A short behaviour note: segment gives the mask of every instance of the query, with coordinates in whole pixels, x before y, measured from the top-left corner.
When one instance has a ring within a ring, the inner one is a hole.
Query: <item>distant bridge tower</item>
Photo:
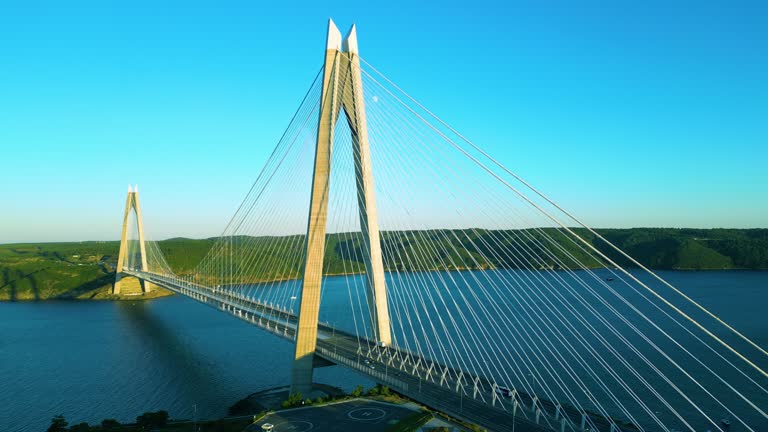
[[[333,21],[329,20],[322,89],[312,189],[308,221],[306,258],[297,332],[291,392],[306,395],[312,390],[313,356],[316,346],[319,308],[325,245],[331,166],[331,150],[334,138],[334,129],[342,109],[351,131],[360,223],[364,242],[364,257],[367,280],[367,292],[373,335],[379,343],[387,345],[391,344],[390,323],[380,241],[364,103],[356,30],[354,24],[344,41]]]
[[[116,270],[116,277],[113,289],[113,294],[120,294],[124,283],[130,283],[131,285],[140,284],[141,292],[146,293],[150,292],[152,288],[152,284],[143,280],[132,277],[125,277],[123,272],[128,252],[128,229],[129,217],[132,211],[135,212],[138,234],[138,239],[140,255],[140,271],[148,271],[147,258],[141,211],[137,185],[133,190],[129,185],[124,214],[118,260]]]

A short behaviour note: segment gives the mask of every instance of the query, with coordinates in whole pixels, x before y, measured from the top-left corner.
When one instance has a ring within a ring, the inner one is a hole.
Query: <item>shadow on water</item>
[[[201,397],[207,399],[226,394],[226,390],[216,378],[217,374],[215,365],[207,363],[202,355],[196,352],[178,336],[178,332],[157,317],[150,309],[154,306],[144,300],[135,302],[117,302],[118,313],[137,331],[140,338],[146,345],[146,349],[151,351],[156,362],[151,366],[160,370],[163,376],[175,378],[186,384],[175,389],[179,392],[184,392],[188,399],[200,404],[205,402]],[[175,400],[185,400],[176,394]],[[157,408],[170,410],[171,407],[159,407]],[[204,392],[196,391],[205,388]]]

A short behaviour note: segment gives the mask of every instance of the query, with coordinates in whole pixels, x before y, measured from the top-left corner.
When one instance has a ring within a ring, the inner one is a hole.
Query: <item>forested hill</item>
[[[647,267],[668,270],[714,270],[733,269],[768,270],[768,229],[694,229],[633,228],[629,229],[597,229],[599,234]],[[467,240],[436,250],[456,249],[453,253],[464,256],[481,253],[486,257],[499,256],[488,250],[480,250],[481,245],[494,243],[481,241],[480,237],[497,236],[484,230],[467,230],[450,233],[439,231],[382,233],[384,264],[388,270],[427,270],[439,268],[437,252],[430,254],[419,243],[429,242],[438,244],[447,238]],[[331,234],[328,239],[326,258],[327,272],[336,274],[359,268],[360,263],[355,261],[361,254],[361,237],[345,234],[337,235]],[[197,240],[183,239],[174,239],[159,242],[170,266],[180,273],[191,271],[209,249],[214,239]],[[588,257],[583,251],[553,229],[544,229],[553,239],[557,241],[580,261],[594,267],[606,265]],[[633,267],[630,262],[585,229],[573,229],[581,236],[622,266]],[[404,262],[401,258],[417,249],[422,258],[420,265],[426,268],[413,268],[414,263]],[[515,263],[490,258],[495,268],[515,268]],[[524,237],[542,239],[541,232],[530,231],[525,235],[509,235],[504,237],[511,239]],[[280,238],[264,239],[261,247],[267,248]],[[293,256],[295,251],[284,251],[284,256]],[[557,268],[557,263],[549,262],[550,267]],[[456,259],[463,262],[468,260]]]
[[[0,300],[29,300],[55,298],[109,298],[109,289],[114,277],[114,269],[119,243],[115,241],[105,242],[43,243],[35,244],[0,244]],[[752,270],[768,270],[768,229],[687,229],[633,228],[629,229],[598,229],[600,234],[646,266],[655,269],[694,270],[747,269]],[[390,270],[427,270],[440,268],[440,256],[424,256],[418,269],[398,258],[412,252],[422,241],[438,242],[440,238],[459,237],[469,240],[451,247],[456,256],[499,256],[488,250],[480,250],[474,245],[483,244],[481,237],[494,234],[481,230],[467,230],[462,232],[436,231],[397,233],[383,233],[385,267]],[[179,274],[189,274],[214,243],[216,239],[192,239],[176,238],[158,242],[169,264]],[[359,235],[329,235],[326,260],[330,274],[361,270],[361,263],[356,260],[361,244]],[[621,265],[632,267],[629,263],[586,230],[574,230]],[[579,260],[593,267],[605,265],[591,259],[571,243],[563,241],[561,245]],[[515,268],[514,262],[492,261],[492,266],[498,268]],[[266,247],[280,239],[274,237],[261,239],[255,243]],[[277,262],[288,261],[282,256],[298,256],[291,251],[284,251],[284,255],[271,257]],[[541,238],[541,233],[530,231],[528,235],[515,237]],[[267,279],[275,275],[257,275]],[[553,261],[548,267],[559,268]],[[565,239],[561,236],[551,235],[556,239]]]
[[[768,229],[676,229],[654,228],[634,228],[632,229],[598,229],[598,233],[646,266],[655,269],[693,270],[734,269],[768,270]],[[631,266],[627,261],[617,258],[621,265]],[[578,231],[586,237],[591,237]],[[615,257],[615,253],[610,254]]]

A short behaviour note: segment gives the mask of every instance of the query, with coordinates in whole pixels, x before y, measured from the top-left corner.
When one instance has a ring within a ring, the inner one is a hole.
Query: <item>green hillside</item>
[[[599,230],[600,234],[646,266],[657,269],[694,270],[733,269],[768,270],[768,229],[662,229],[637,228],[625,229]],[[616,258],[620,264],[627,265],[627,260]],[[605,245],[598,245],[601,249],[605,250]],[[609,256],[616,257],[615,252]]]
[[[119,244],[112,242],[93,242],[14,244],[0,245],[0,300],[87,299],[114,299],[110,292]],[[440,230],[393,233],[383,232],[382,237],[385,268],[389,270],[426,270],[443,269],[443,263],[450,263],[455,268],[522,268],[521,262],[507,257],[514,251],[549,249],[568,267],[577,267],[569,255],[593,268],[604,265],[590,258],[575,244],[554,229],[545,229],[546,234],[556,242],[555,246],[540,232],[468,230]],[[646,266],[657,269],[696,270],[729,269],[768,270],[768,229],[676,229],[635,228],[631,229],[599,229],[600,234]],[[257,262],[247,259],[251,255],[243,252],[241,260],[231,263],[233,273],[251,280],[267,280],[288,277],[290,269],[300,268],[299,258],[303,245],[300,237],[232,238],[230,244],[244,252],[255,252],[266,258]],[[359,234],[333,234],[328,237],[326,267],[328,274],[356,273],[362,271],[362,239]],[[172,269],[179,274],[190,274],[215,243],[215,239],[193,239],[176,238],[157,242]],[[628,261],[587,231],[576,229],[580,235],[621,265],[631,267]],[[559,268],[555,260],[549,260],[540,267]]]

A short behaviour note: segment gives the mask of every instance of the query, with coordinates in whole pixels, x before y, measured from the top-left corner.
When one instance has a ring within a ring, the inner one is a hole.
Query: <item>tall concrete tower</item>
[[[135,212],[138,234],[139,249],[141,258],[140,267],[140,271],[148,271],[147,259],[141,209],[139,199],[137,186],[133,189],[129,185],[124,215],[120,245],[117,265],[116,270],[116,277],[112,294],[120,294],[124,284],[129,283],[133,285],[139,284],[142,293],[149,293],[152,289],[152,284],[143,280],[130,276],[126,277],[123,273],[124,266],[128,251],[128,229],[129,217],[132,211]]]
[[[291,392],[306,395],[312,390],[313,356],[316,346],[327,220],[327,212],[330,187],[331,157],[335,125],[342,111],[350,127],[354,159],[359,215],[365,252],[364,256],[367,280],[367,295],[370,312],[373,335],[378,343],[386,345],[391,343],[390,323],[380,241],[374,186],[371,164],[356,31],[354,25],[344,40],[333,21],[329,19],[324,68],[313,180],[308,221],[306,259],[300,304]]]

